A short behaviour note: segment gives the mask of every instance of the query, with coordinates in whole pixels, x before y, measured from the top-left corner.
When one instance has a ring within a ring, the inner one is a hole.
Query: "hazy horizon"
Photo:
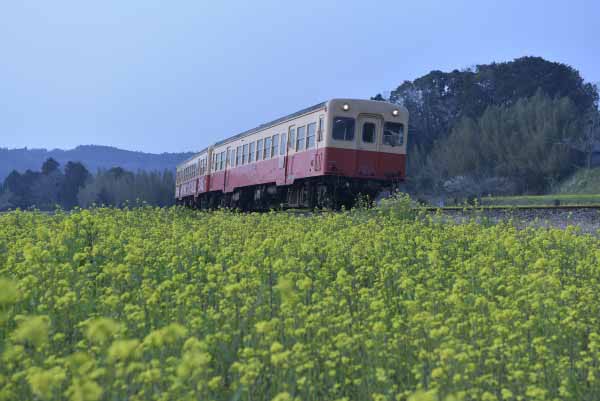
[[[591,1],[547,2],[537,0],[525,3],[512,0],[495,4],[465,0],[443,5],[429,0],[416,4],[382,1],[376,7],[356,1],[283,3],[273,1],[212,3],[184,2],[167,6],[156,0],[86,4],[70,1],[39,3],[27,0],[5,5],[0,16],[0,47],[4,50],[0,67],[0,148],[69,149],[88,144],[152,153],[197,151],[211,143],[324,100],[336,97],[368,98],[435,70],[449,71],[486,63],[509,61],[522,56],[538,56],[575,67],[587,82],[600,82],[600,43],[595,39],[600,5]]]

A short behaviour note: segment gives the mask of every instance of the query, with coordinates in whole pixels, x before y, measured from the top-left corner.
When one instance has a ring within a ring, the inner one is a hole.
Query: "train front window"
[[[404,141],[404,125],[400,123],[386,122],[384,126],[383,140],[383,144],[394,147],[395,146],[402,146]]]
[[[367,122],[363,124],[362,133],[362,141],[366,143],[374,143],[375,141],[375,137],[376,125],[373,123]]]
[[[332,136],[334,140],[350,141],[354,140],[355,122],[354,118],[344,117],[336,117],[333,119]]]

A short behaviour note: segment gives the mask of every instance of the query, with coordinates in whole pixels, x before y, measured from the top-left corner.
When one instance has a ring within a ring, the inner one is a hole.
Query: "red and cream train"
[[[176,178],[176,199],[179,204],[205,209],[219,207],[238,208],[242,210],[260,210],[283,207],[328,207],[351,206],[359,193],[374,198],[381,190],[391,190],[405,179],[408,112],[404,107],[380,101],[345,99],[332,99],[246,131],[210,146],[178,166]]]

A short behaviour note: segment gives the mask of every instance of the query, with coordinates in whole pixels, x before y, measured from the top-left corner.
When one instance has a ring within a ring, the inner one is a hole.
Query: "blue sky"
[[[45,1],[5,1],[0,7],[0,147],[71,148],[81,144],[98,144],[151,152],[195,151],[217,140],[331,97],[367,98],[436,69],[446,71],[494,61],[506,61],[529,54],[569,64],[578,69],[587,81],[600,82],[600,2],[577,0],[568,1],[387,1],[208,1],[198,0],[166,2],[157,0]]]

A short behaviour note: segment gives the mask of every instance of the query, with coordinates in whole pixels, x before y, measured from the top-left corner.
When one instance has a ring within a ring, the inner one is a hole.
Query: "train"
[[[381,101],[357,99],[331,99],[282,117],[213,144],[177,166],[175,196],[177,204],[199,209],[231,208],[245,211],[287,208],[331,208],[352,207],[357,198],[374,199],[382,193],[388,193],[398,188],[406,178],[406,155],[409,112],[404,106]]]

